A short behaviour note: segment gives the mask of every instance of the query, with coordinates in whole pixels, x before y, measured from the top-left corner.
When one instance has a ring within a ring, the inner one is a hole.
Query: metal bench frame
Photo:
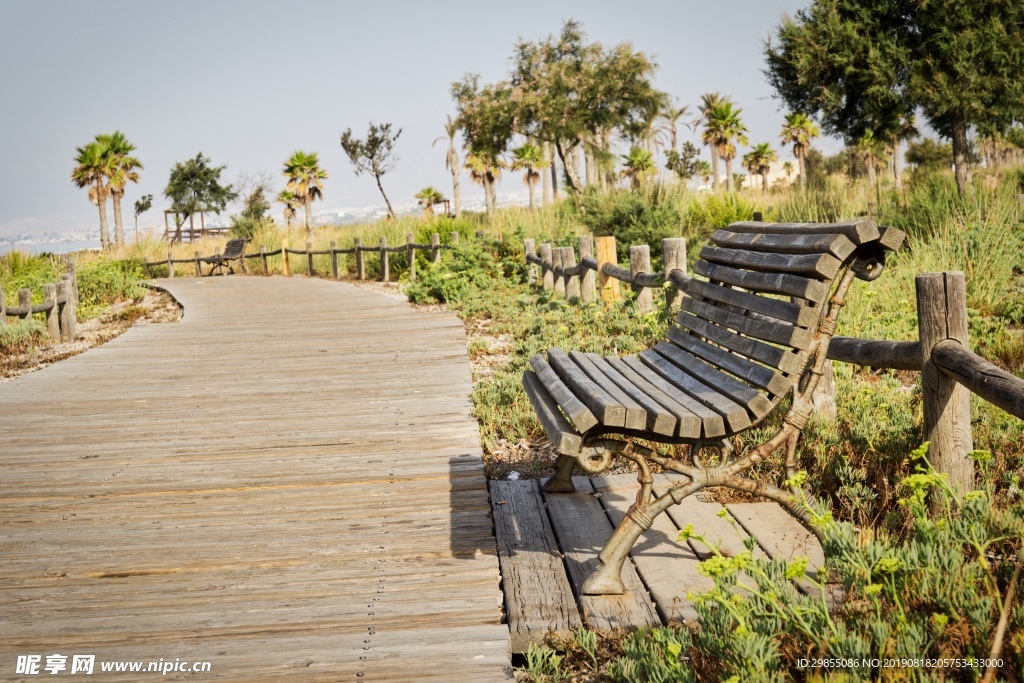
[[[234,271],[230,265],[231,261],[237,260],[241,263],[244,258],[244,249],[249,240],[242,238],[229,240],[226,245],[224,253],[202,258],[201,262],[213,265],[207,275],[212,276],[218,268],[223,275],[226,267],[232,274]]]
[[[773,500],[821,536],[810,524],[810,515],[799,502],[807,494],[794,485],[786,488],[741,474],[784,446],[786,479],[792,481],[797,472],[796,446],[813,410],[812,396],[824,371],[828,347],[854,277],[870,282],[882,274],[886,250],[898,250],[906,236],[899,230],[877,227],[870,218],[835,224],[736,223],[714,233],[709,246],[703,249],[695,271],[708,277],[707,283],[674,271],[670,276],[685,292],[683,309],[669,333],[669,343],[697,344],[704,358],[681,354],[719,371],[731,383],[736,377],[708,357],[716,357],[736,370],[737,358],[762,376],[773,373],[774,388],[747,404],[749,425],[726,426],[725,435],[710,437],[702,427],[697,438],[652,431],[650,417],[645,430],[605,424],[583,409],[583,404],[602,409],[584,387],[601,388],[568,375],[589,362],[608,362],[621,369],[620,379],[630,374],[621,359],[602,360],[594,355],[564,354],[558,349],[549,350],[548,362],[536,355],[523,379],[528,396],[559,455],[556,474],[544,484],[546,493],[573,492],[572,474],[576,467],[591,475],[601,474],[619,456],[637,464],[640,487],[636,501],[599,554],[600,564],[581,589],[587,595],[623,594],[622,567],[631,548],[659,513],[706,487],[723,486]],[[778,309],[778,302],[762,294],[785,294],[762,277],[757,287],[736,288],[738,268],[756,277],[765,272],[771,278],[797,265],[807,268],[808,254],[827,254],[826,238],[833,238],[827,268],[815,275],[817,304],[789,292],[793,301],[815,312],[800,311],[802,318],[816,317],[803,336],[783,389],[777,371],[754,363],[693,330],[703,324],[713,336],[719,324],[737,338],[752,338],[728,327],[771,319],[752,309],[761,301]],[[773,437],[744,454],[734,454],[729,438],[755,426],[771,413],[791,390],[794,396],[781,428]],[[655,498],[651,463],[688,477]],[[664,456],[634,440],[691,445],[689,462]],[[694,311],[706,311],[719,320],[695,321]],[[737,311],[744,320],[721,321],[731,311]],[[747,302],[742,308],[727,304],[729,299]],[[714,463],[704,457],[707,449],[715,451]],[[708,309],[686,300],[709,302]],[[722,286],[732,291],[710,290],[709,286]],[[701,296],[717,293],[717,302]],[[629,368],[641,369],[638,360]],[[577,366],[566,365],[571,357]],[[724,390],[706,385],[703,389]]]

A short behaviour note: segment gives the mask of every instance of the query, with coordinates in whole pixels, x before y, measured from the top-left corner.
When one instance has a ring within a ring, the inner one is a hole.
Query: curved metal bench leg
[[[575,457],[560,454],[556,462],[556,474],[547,480],[542,486],[542,490],[547,493],[572,493],[576,491],[575,487],[572,481],[572,476],[577,461]]]

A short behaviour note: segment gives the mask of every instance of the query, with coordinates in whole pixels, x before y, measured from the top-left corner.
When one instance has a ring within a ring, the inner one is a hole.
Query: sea
[[[67,239],[69,240],[38,242],[0,242],[0,255],[15,251],[32,254],[50,253],[59,255],[84,250],[100,250],[100,240],[83,240]]]

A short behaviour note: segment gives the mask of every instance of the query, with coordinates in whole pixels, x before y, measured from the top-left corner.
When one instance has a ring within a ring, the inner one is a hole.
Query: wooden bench
[[[663,342],[635,356],[607,357],[554,348],[533,357],[522,381],[540,422],[559,455],[556,475],[545,483],[546,492],[571,492],[574,468],[593,475],[605,471],[616,455],[636,462],[641,488],[636,501],[600,554],[601,564],[585,583],[584,594],[623,594],[621,571],[629,550],[658,514],[704,487],[725,486],[774,500],[809,526],[809,515],[793,497],[800,491],[741,475],[743,471],[785,446],[785,476],[790,479],[797,471],[796,444],[813,408],[811,398],[822,372],[839,313],[854,278],[872,281],[882,273],[886,250],[899,250],[906,236],[899,230],[877,226],[869,218],[829,224],[736,223],[713,233],[694,268],[697,277],[688,278],[679,270],[666,274],[684,293],[681,309]],[[734,454],[730,438],[761,423],[793,391],[793,400],[778,433],[747,453]],[[687,477],[659,497],[653,496],[650,462]],[[686,458],[662,456],[634,439],[691,446]]]
[[[241,263],[243,263],[245,247],[248,241],[247,239],[232,239],[227,242],[223,253],[200,259],[204,263],[213,264],[208,274],[206,274],[212,276],[218,268],[223,275],[225,267],[233,273],[233,268],[229,267],[231,262],[237,260]]]

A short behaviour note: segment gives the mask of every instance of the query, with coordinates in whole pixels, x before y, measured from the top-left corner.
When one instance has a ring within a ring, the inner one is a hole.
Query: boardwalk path
[[[463,328],[452,314],[414,312],[406,305],[347,285],[314,279],[228,277],[163,281],[186,309],[182,322],[138,327],[103,346],[0,387],[0,680],[14,680],[17,655],[66,655],[69,675],[72,654],[95,654],[97,680],[117,678],[98,670],[106,660],[210,661],[211,674],[167,675],[192,680],[505,681],[509,657],[509,630],[500,623],[501,593],[476,424],[470,415],[470,379]]]

